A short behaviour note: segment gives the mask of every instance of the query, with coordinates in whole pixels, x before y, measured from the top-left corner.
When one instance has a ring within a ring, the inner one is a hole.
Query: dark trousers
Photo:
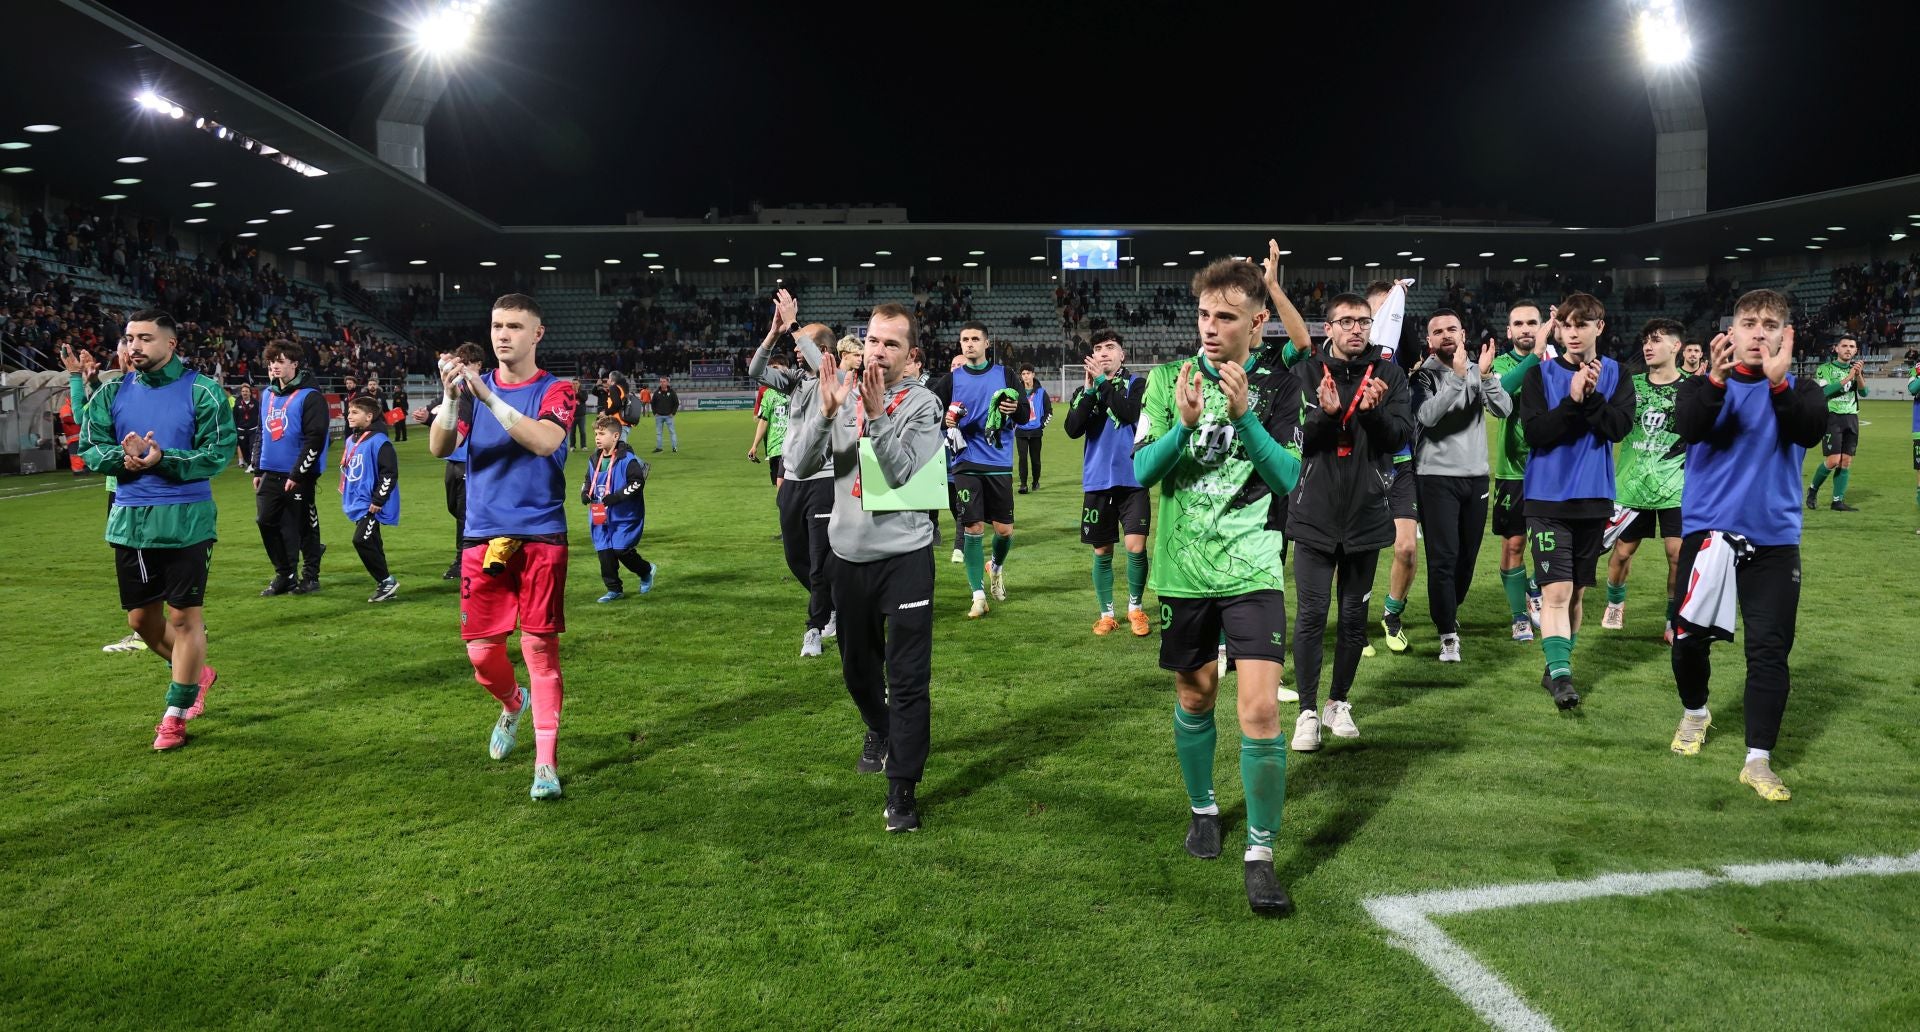
[[[408,438],[408,417],[404,417],[390,425],[394,441],[405,442]],[[405,407],[404,402],[397,402],[395,407],[400,408],[404,411]]]
[[[1419,517],[1425,546],[1429,608],[1434,624],[1442,635],[1458,632],[1457,611],[1468,594],[1487,519],[1489,482],[1487,477],[1454,477],[1417,474]]]
[[[1041,457],[1043,437],[1039,432],[1031,435],[1016,432],[1016,441],[1018,476],[1021,486],[1026,486],[1029,482],[1029,462],[1031,466],[1031,482],[1036,488],[1039,484],[1041,473]]]
[[[237,432],[240,447],[245,458],[242,464],[243,467],[250,468],[259,443],[259,427],[240,428]]]
[[[641,556],[636,546],[622,551],[610,549],[597,551],[603,584],[610,592],[624,592],[624,587],[619,571],[622,565],[643,580],[652,573],[652,564]]]
[[[376,582],[386,581],[390,573],[384,552],[381,525],[376,517],[368,516],[357,521],[353,540],[355,549],[368,572]]]
[[[804,481],[784,480],[776,495],[783,552],[789,569],[799,583],[809,591],[807,628],[820,630],[826,626],[833,609],[831,565],[834,561],[828,537],[828,525],[834,502],[832,477]]]
[[[256,518],[265,548],[277,576],[294,578],[299,561],[304,558],[306,567],[304,579],[318,579],[321,547],[318,514],[310,487],[299,493],[286,491],[284,474],[268,473],[263,475],[256,496]]]
[[[1801,586],[1799,546],[1795,545],[1757,546],[1754,555],[1735,569],[1739,615],[1747,665],[1744,706],[1746,747],[1771,750],[1775,746],[1790,690],[1789,656],[1793,644]],[[1689,634],[1674,641],[1671,662],[1682,706],[1696,710],[1707,706],[1711,673],[1710,638]],[[1690,582],[1695,559],[1706,533],[1698,531],[1683,538],[1678,560],[1676,584],[1683,587]]]
[[[463,548],[464,532],[464,521],[466,509],[466,466],[464,462],[447,462],[444,481],[447,510],[454,519],[455,563],[459,563]]]
[[[833,603],[838,613],[838,641],[845,684],[868,730],[888,738],[887,773],[890,780],[919,781],[929,752],[930,728],[929,688],[932,642],[934,578],[931,549],[923,547],[908,553],[862,564],[836,557],[832,565]]]
[[[1333,675],[1328,697],[1336,701],[1346,700],[1368,639],[1368,602],[1378,565],[1379,549],[1350,552],[1338,547],[1330,550],[1302,542],[1294,542],[1292,563],[1296,592],[1296,613],[1293,648],[1294,672],[1301,711],[1317,709],[1324,634],[1333,587],[1337,576],[1338,618]]]

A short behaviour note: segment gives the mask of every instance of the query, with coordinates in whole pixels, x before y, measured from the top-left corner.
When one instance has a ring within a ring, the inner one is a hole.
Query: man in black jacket
[[[305,351],[298,342],[281,340],[269,344],[263,352],[272,382],[262,391],[260,410],[261,429],[253,458],[256,519],[276,575],[261,595],[306,594],[319,590],[319,564],[322,551],[314,489],[321,470],[325,468],[331,429],[327,403],[310,374],[301,368]],[[297,568],[304,558],[304,570]]]
[[[674,420],[679,407],[679,397],[671,386],[669,378],[663,375],[659,379],[658,385],[653,391],[651,404],[656,426],[656,445],[653,451],[658,454],[662,449],[662,430],[670,441],[672,451],[677,453],[677,431]]]
[[[1387,353],[1370,343],[1371,311],[1363,296],[1342,293],[1328,303],[1325,329],[1327,347],[1302,359],[1292,370],[1301,385],[1299,434],[1303,472],[1289,502],[1287,536],[1292,545],[1296,595],[1294,661],[1300,710],[1291,744],[1295,752],[1320,749],[1322,719],[1318,707],[1318,687],[1330,591],[1337,574],[1339,609],[1333,676],[1325,713],[1327,727],[1338,737],[1358,738],[1347,697],[1367,640],[1367,605],[1381,550],[1394,544],[1395,529],[1388,501],[1395,454],[1413,437],[1411,393],[1405,373]]]

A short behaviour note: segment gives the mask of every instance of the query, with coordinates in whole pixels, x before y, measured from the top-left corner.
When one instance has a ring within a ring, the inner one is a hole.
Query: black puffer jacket
[[[1390,547],[1395,536],[1387,495],[1394,472],[1392,455],[1411,440],[1414,426],[1409,385],[1404,371],[1375,346],[1350,362],[1318,349],[1293,369],[1300,385],[1302,473],[1289,500],[1287,538],[1323,549],[1338,547],[1353,551]],[[1340,456],[1341,416],[1325,413],[1317,400],[1322,379],[1330,374],[1337,387],[1342,414],[1349,408],[1369,371],[1386,385],[1386,394],[1374,409],[1354,412],[1345,434],[1351,438],[1351,454]]]

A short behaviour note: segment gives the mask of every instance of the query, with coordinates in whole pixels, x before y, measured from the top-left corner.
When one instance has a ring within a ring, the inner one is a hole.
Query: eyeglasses
[[[1344,317],[1332,321],[1333,325],[1337,326],[1341,329],[1349,331],[1356,328],[1365,329],[1370,329],[1375,320],[1370,317]]]

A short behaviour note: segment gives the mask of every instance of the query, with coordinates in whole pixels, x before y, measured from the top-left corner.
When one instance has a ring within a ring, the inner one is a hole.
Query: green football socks
[[[1247,859],[1270,859],[1274,839],[1280,824],[1285,792],[1286,748],[1282,738],[1254,739],[1243,735],[1241,739],[1241,771],[1247,811]]]
[[[1543,639],[1543,650],[1546,661],[1546,671],[1550,678],[1557,678],[1571,675],[1571,655],[1573,648],[1573,643],[1569,638],[1557,636],[1548,636]]]
[[[1174,728],[1176,754],[1192,811],[1198,812],[1217,812],[1212,780],[1217,734],[1213,710],[1191,715],[1176,704]]]
[[[985,563],[983,535],[963,532],[961,536],[965,568],[968,582],[975,593],[985,591]]]
[[[1114,582],[1113,559],[1111,553],[1105,554],[1095,553],[1093,557],[1093,570],[1092,577],[1094,588],[1103,615],[1111,615],[1113,611],[1113,586]]]
[[[1130,608],[1141,608],[1148,577],[1148,554],[1143,550],[1138,552],[1127,552],[1127,563],[1128,599]]]
[[[1013,539],[1011,534],[995,534],[992,548],[992,560],[995,567],[1003,567]]]
[[[1502,570],[1500,575],[1503,589],[1510,608],[1511,619],[1515,621],[1527,619],[1529,615],[1526,594],[1527,577],[1524,566],[1508,570]]]

